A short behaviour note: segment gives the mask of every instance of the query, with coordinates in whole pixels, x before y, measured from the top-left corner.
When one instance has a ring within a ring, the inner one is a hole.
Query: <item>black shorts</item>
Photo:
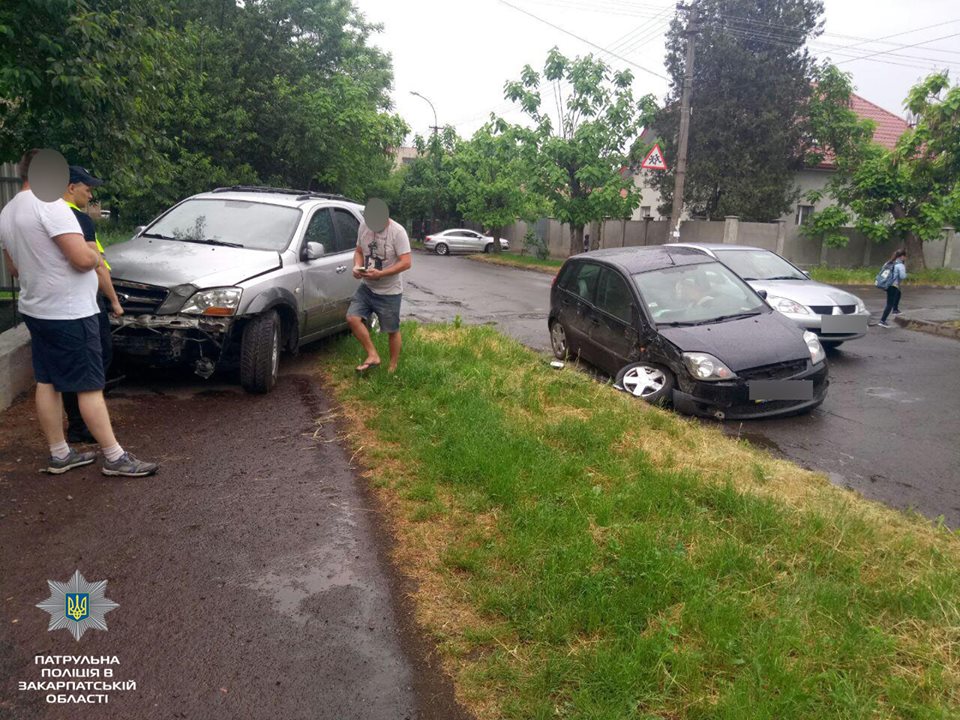
[[[102,390],[105,383],[100,334],[100,320],[96,314],[85,318],[70,320],[48,320],[23,316],[31,337],[32,358],[36,381],[40,383],[52,384],[57,392],[82,392]]]

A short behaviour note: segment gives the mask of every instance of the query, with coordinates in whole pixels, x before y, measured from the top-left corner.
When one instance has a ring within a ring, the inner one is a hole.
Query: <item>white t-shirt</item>
[[[17,194],[0,212],[0,243],[11,257],[19,272],[20,291],[18,307],[21,314],[37,319],[68,320],[88,317],[99,312],[96,300],[98,281],[95,270],[77,272],[69,263],[66,257],[52,238],[64,234],[82,234],[81,228],[72,211],[61,198],[49,204],[39,200],[32,191],[26,190]]]
[[[383,232],[375,233],[363,223],[359,227],[357,245],[369,267],[375,267],[375,259],[379,259],[382,265],[381,269],[386,270],[398,263],[399,256],[412,252],[408,236],[403,226],[391,219]],[[363,278],[362,283],[375,293],[381,295],[402,294],[402,282],[401,273],[374,280]]]

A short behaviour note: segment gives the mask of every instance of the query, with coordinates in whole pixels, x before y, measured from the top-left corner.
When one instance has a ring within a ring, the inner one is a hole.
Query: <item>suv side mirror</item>
[[[306,260],[313,260],[321,258],[325,253],[325,249],[322,243],[308,242],[306,250]]]
[[[767,299],[767,295],[768,295],[767,291],[762,289],[757,291],[761,298],[765,300]]]
[[[805,270],[801,270],[802,274],[808,278],[812,277],[811,276],[810,272]]]
[[[146,229],[146,225],[141,225],[136,227],[134,232],[134,236],[140,236],[145,229]]]

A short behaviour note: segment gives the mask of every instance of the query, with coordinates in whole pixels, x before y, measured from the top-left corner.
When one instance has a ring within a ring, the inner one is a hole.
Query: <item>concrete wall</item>
[[[25,325],[21,325],[0,334],[0,412],[8,408],[19,394],[30,389],[34,381],[31,357],[29,335]]]
[[[803,237],[793,219],[770,223],[748,223],[732,217],[722,221],[682,221],[680,229],[680,242],[724,243],[749,245],[774,251],[801,267],[824,265],[849,268],[862,267],[880,267],[900,244],[893,242],[877,244],[850,227],[842,230],[848,241],[844,248],[826,247],[820,240]],[[606,220],[601,235],[599,222],[584,228],[593,246],[608,248],[660,245],[671,241],[668,220],[647,219],[636,221]],[[925,262],[929,268],[950,267],[960,270],[960,233],[945,227],[943,239],[924,243]],[[529,227],[548,241],[551,257],[561,259],[569,256],[570,228],[553,219],[542,219]],[[528,252],[521,241],[528,227],[526,223],[518,222],[506,229],[504,236],[510,240],[512,252]]]

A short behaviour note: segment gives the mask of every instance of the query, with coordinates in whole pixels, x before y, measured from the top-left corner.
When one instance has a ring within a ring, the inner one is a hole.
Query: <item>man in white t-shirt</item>
[[[38,417],[51,450],[47,472],[57,474],[95,462],[96,452],[75,452],[64,439],[62,392],[77,392],[81,415],[104,452],[103,474],[137,477],[155,473],[158,465],[138,460],[123,450],[115,438],[103,394],[104,380],[96,296],[98,285],[96,270],[102,262],[100,254],[86,243],[78,221],[62,198],[45,203],[30,188],[30,166],[36,156],[42,151],[30,150],[20,160],[19,172],[24,188],[0,211],[0,243],[12,274],[20,279],[18,308],[30,332],[33,363],[37,383],[36,400]]]
[[[396,371],[402,344],[400,330],[400,308],[403,288],[400,273],[410,269],[412,263],[410,242],[405,229],[389,218],[387,205],[381,200],[372,198],[364,209],[364,222],[360,225],[354,260],[353,277],[361,279],[361,284],[349,306],[346,319],[353,333],[367,353],[365,361],[355,369],[361,373],[380,366],[380,357],[371,339],[367,324],[374,313],[378,316],[382,331],[387,332],[390,355],[388,373]]]

